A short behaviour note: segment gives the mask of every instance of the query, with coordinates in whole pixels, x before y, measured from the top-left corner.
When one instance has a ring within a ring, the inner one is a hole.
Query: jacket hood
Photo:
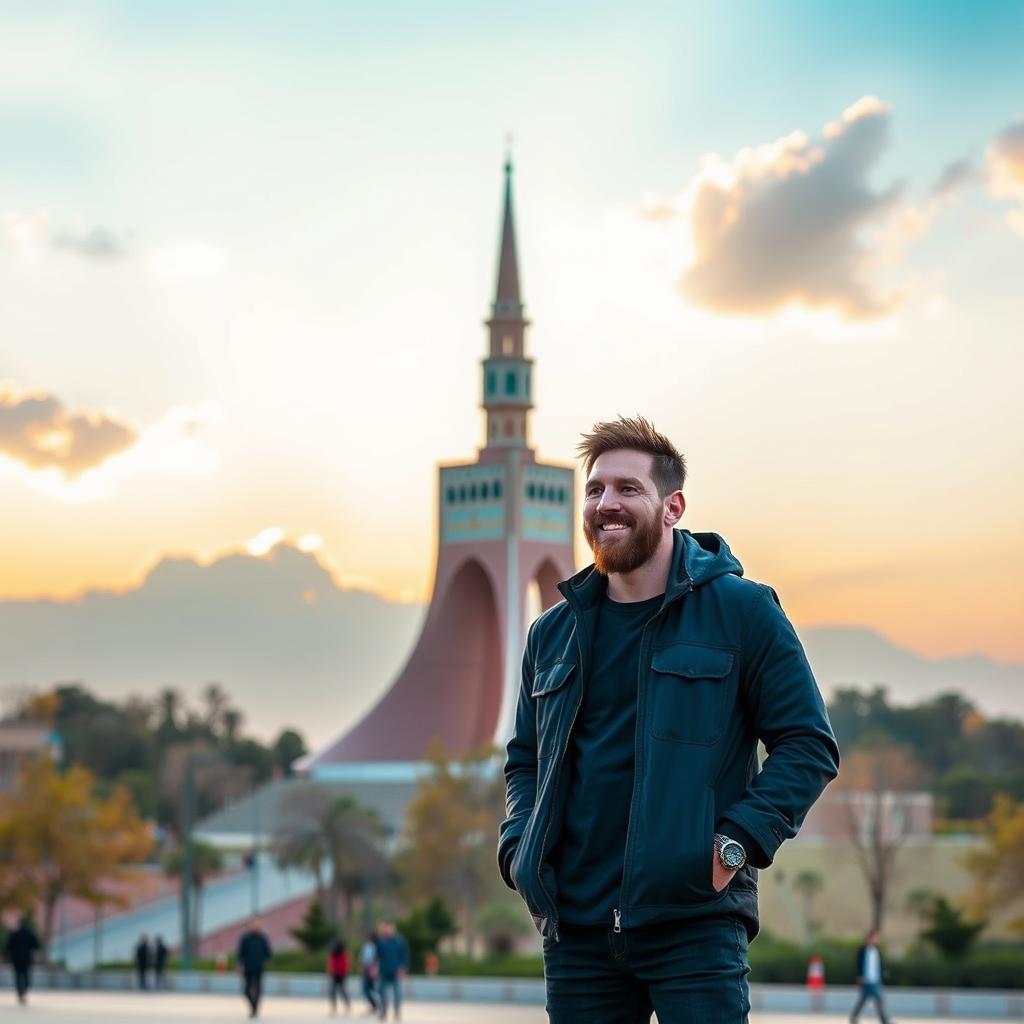
[[[743,568],[737,557],[732,553],[724,538],[713,532],[692,533],[685,530],[677,531],[673,564],[680,560],[685,575],[694,587],[704,584],[720,576],[729,574],[743,576]]]
[[[743,567],[721,536],[715,533],[692,533],[687,530],[675,530],[673,540],[673,557],[666,585],[666,601],[671,600],[682,591],[703,585],[723,575],[731,574],[743,576]],[[558,588],[568,600],[572,594],[585,607],[591,606],[602,598],[607,588],[607,580],[592,564],[560,584]]]

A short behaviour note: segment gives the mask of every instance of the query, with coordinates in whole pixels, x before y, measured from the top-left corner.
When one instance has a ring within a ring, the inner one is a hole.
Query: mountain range
[[[166,557],[155,565],[137,588],[117,592],[92,590],[73,600],[0,600],[0,693],[8,707],[19,694],[61,682],[79,682],[102,697],[151,696],[172,685],[193,701],[208,682],[219,681],[244,714],[249,731],[268,738],[284,727],[296,727],[313,747],[329,741],[354,722],[383,694],[411,647],[424,614],[423,606],[391,602],[370,592],[341,588],[315,555],[281,542],[263,557],[232,553],[205,565],[186,557]],[[840,686],[885,686],[896,703],[910,703],[951,689],[963,693],[986,715],[1024,718],[1024,664],[1000,664],[980,655],[935,659],[898,646],[874,630],[854,625],[800,628],[800,635],[825,696]]]

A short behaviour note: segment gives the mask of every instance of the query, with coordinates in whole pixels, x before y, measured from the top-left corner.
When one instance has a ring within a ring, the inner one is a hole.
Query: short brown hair
[[[577,446],[577,454],[583,461],[585,472],[590,473],[597,458],[607,452],[626,449],[649,453],[652,457],[651,476],[662,498],[675,491],[683,488],[686,476],[685,458],[664,435],[655,430],[654,426],[642,416],[627,418],[620,415],[616,421],[608,421],[595,423],[591,432],[582,434],[582,439]]]

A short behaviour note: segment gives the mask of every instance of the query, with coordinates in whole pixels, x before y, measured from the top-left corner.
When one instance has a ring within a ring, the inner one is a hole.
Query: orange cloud
[[[881,263],[864,237],[874,231],[880,236],[891,229],[899,193],[898,187],[876,192],[867,178],[888,143],[891,109],[877,99],[866,95],[846,110],[839,120],[826,125],[817,139],[797,131],[767,144],[741,150],[731,161],[710,154],[684,193],[681,210],[689,219],[694,255],[680,282],[681,292],[696,305],[727,314],[760,315],[794,305],[835,310],[848,319],[879,318],[899,303],[900,295],[883,290],[877,279]],[[665,214],[663,204],[650,212],[661,219]]]
[[[1007,215],[1007,222],[1015,230],[1024,235],[1024,114],[1020,114],[1013,122],[997,135],[988,148],[986,153],[989,178],[989,191],[994,197],[1013,199],[1021,201],[1021,208],[1011,210]]]
[[[0,452],[33,469],[56,467],[68,479],[74,478],[86,470],[98,466],[111,456],[132,446],[137,439],[137,431],[107,413],[92,411],[68,412],[58,399],[44,391],[20,392],[0,386]]]

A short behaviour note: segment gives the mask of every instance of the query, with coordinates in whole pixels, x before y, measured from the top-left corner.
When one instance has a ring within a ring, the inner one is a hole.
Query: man
[[[401,981],[404,977],[408,967],[408,947],[406,941],[397,931],[393,922],[383,922],[379,928],[379,937],[377,942],[378,992],[380,1002],[379,1015],[381,1020],[386,1020],[389,1002],[389,992],[393,994],[394,1019],[401,1019]]]
[[[19,1004],[25,1005],[31,982],[31,969],[35,953],[40,947],[40,942],[31,927],[28,915],[22,917],[17,928],[8,935],[6,946],[6,955],[12,967]]]
[[[154,984],[157,989],[163,989],[165,986],[165,977],[166,967],[169,951],[160,934],[155,936],[153,948],[154,958]]]
[[[244,980],[244,994],[250,1006],[250,1017],[257,1017],[262,991],[262,978],[267,962],[271,959],[272,951],[269,942],[260,927],[260,919],[254,916],[250,920],[248,929],[240,938],[237,953],[237,961]]]
[[[145,990],[148,986],[147,979],[150,960],[150,951],[147,934],[142,934],[135,948],[134,956],[137,971],[138,985],[141,990]]]
[[[521,894],[543,935],[548,1012],[553,1024],[649,1021],[652,1012],[674,1024],[739,1024],[748,1020],[747,945],[758,929],[756,868],[768,867],[782,841],[795,835],[809,808],[838,770],[838,751],[822,700],[798,640],[771,588],[742,578],[742,568],[720,536],[676,530],[685,509],[683,456],[644,418],[598,423],[579,445],[587,475],[582,524],[595,564],[558,586],[565,600],[544,613],[529,630],[513,735],[507,747],[507,817],[501,826],[497,858],[503,879]],[[763,741],[769,756],[758,772],[757,740]]]
[[[878,946],[878,932],[873,930],[866,935],[865,943],[857,950],[856,972],[859,995],[850,1017],[852,1024],[856,1024],[866,1001],[870,998],[874,1002],[882,1024],[890,1024],[891,1020],[886,1013],[882,991],[882,968],[880,952]]]
[[[372,931],[368,933],[360,952],[360,969],[363,994],[370,1006],[370,1013],[377,1014],[380,1009],[375,989],[378,974],[377,935]]]

